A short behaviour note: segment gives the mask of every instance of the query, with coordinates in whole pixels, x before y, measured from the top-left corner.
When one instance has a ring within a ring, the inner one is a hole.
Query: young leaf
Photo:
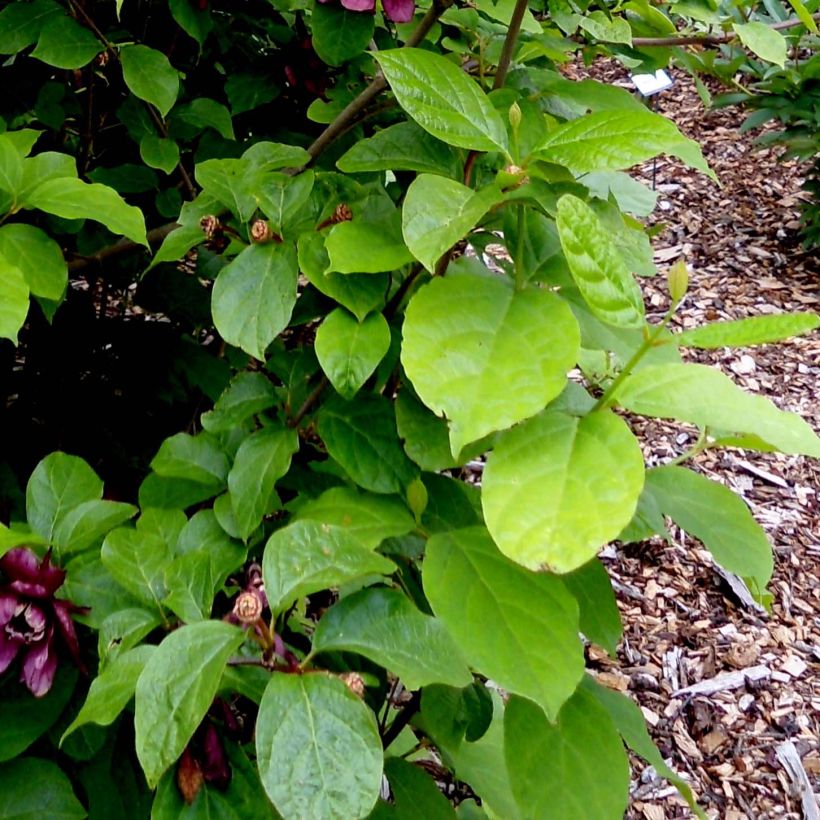
[[[431,174],[420,174],[410,185],[406,193],[402,211],[402,232],[408,247],[415,257],[432,273],[439,258],[469,232],[492,206],[502,199],[501,190],[492,185],[477,192],[458,182]]]
[[[30,291],[34,295],[57,301],[63,298],[68,282],[68,269],[60,246],[44,232],[36,227],[20,223],[4,225],[0,230],[0,256],[8,260],[14,260],[14,266],[20,270]]]
[[[562,578],[566,587],[578,602],[580,614],[580,629],[587,639],[604,648],[614,657],[623,629],[620,615],[608,572],[599,559],[595,558],[586,564],[570,573],[565,574]]]
[[[782,34],[763,22],[754,21],[747,23],[734,23],[733,28],[744,45],[762,59],[784,68],[787,55],[787,42]]]
[[[388,575],[395,571],[395,565],[365,545],[352,534],[338,527],[307,520],[293,523],[275,532],[268,541],[264,551],[262,567],[266,593],[272,613],[278,614],[296,600],[307,595],[360,578],[377,574]]]
[[[576,361],[580,338],[576,321],[565,302],[558,296],[536,288],[516,292],[510,283],[498,277],[454,276],[434,279],[415,294],[407,309],[403,329],[402,364],[420,398],[436,414],[445,414],[450,421],[450,450],[457,455],[465,445],[535,414],[560,393],[566,382],[566,375]],[[527,356],[521,356],[522,347],[527,349]]]
[[[548,574],[531,572],[515,564],[500,553],[484,528],[474,527],[433,536],[428,542],[422,569],[424,590],[435,614],[442,619],[472,666],[508,691],[531,697],[553,718],[574,690],[583,673],[583,651],[578,636],[578,606],[560,580]],[[533,622],[541,626],[533,631]]]
[[[740,347],[775,342],[808,333],[820,326],[820,316],[814,312],[756,316],[738,320],[717,322],[686,330],[674,337],[679,345],[704,349],[709,349],[727,346]]]
[[[377,663],[397,675],[408,690],[414,690],[432,683],[442,683],[461,688],[472,682],[472,676],[456,644],[441,621],[420,612],[403,593],[382,587],[372,587],[345,597],[326,612],[320,620],[313,637],[312,652],[317,653],[335,650],[355,652]]]
[[[143,45],[130,45],[122,48],[120,52],[120,62],[122,66],[124,81],[134,95],[154,105],[162,117],[166,116],[175,103],[179,92],[179,75],[162,52]]]
[[[375,221],[354,218],[352,221],[345,221],[333,226],[326,237],[325,245],[329,260],[329,266],[325,272],[346,274],[367,273],[377,273],[396,270],[406,264],[413,261],[413,257],[406,246],[401,233],[399,212],[396,211],[388,217]]]
[[[9,761],[0,768],[0,817],[26,819],[47,817],[51,820],[82,820],[87,817],[87,812],[75,795],[71,781],[56,764],[50,761],[31,757],[26,757]]]
[[[422,49],[392,49],[378,52],[374,55],[402,108],[423,128],[435,137],[453,146],[480,151],[499,151],[506,153],[508,146],[507,133],[500,115],[479,86],[456,65],[442,56]]]
[[[521,697],[511,696],[506,708],[504,719],[504,743],[507,768],[513,793],[524,816],[555,820],[581,820],[622,817],[626,809],[629,796],[629,763],[619,735],[607,711],[585,689],[579,689],[563,706],[555,722],[551,724],[539,707]]]
[[[670,517],[683,529],[702,541],[722,567],[741,576],[754,579],[760,590],[764,590],[771,577],[773,569],[772,550],[766,535],[741,498],[724,486],[682,467],[666,466],[649,470],[646,475],[647,485],[662,512]]]
[[[784,453],[803,454],[820,457],[820,439],[803,419],[795,414],[777,409],[773,403],[764,397],[746,393],[721,372],[707,365],[688,364],[648,366],[633,373],[623,383],[616,395],[617,402],[626,409],[645,415],[678,420],[720,430],[754,434]]]
[[[489,458],[484,472],[482,504],[488,528],[502,552],[515,561],[534,570],[547,569],[557,572],[570,572],[588,562],[602,546],[617,536],[633,516],[644,482],[643,458],[637,441],[624,421],[610,411],[599,411],[580,418],[553,411],[547,411],[506,433],[500,440]]]
[[[344,309],[338,307],[326,317],[316,332],[315,351],[323,370],[338,393],[346,399],[351,399],[370,377],[390,347],[390,330],[382,313],[373,313],[360,322]]]
[[[383,763],[382,746],[373,712],[338,679],[318,673],[303,675],[276,674],[271,677],[260,705],[256,731],[256,749],[259,772],[266,792],[282,816],[292,818],[345,818],[351,820],[367,817],[377,800],[381,784]]]
[[[617,327],[630,328],[644,327],[644,309],[642,292],[616,248],[612,236],[603,227],[591,208],[575,196],[565,195],[558,202],[557,225],[560,239],[573,279],[592,312],[601,320]]]
[[[289,323],[296,300],[298,271],[295,246],[289,243],[272,243],[256,244],[246,248],[220,272],[212,291],[212,310],[215,325],[224,339],[260,360],[264,360],[266,348]]]
[[[136,683],[134,722],[137,754],[150,788],[154,788],[165,770],[177,760],[207,712],[215,696],[227,661],[243,642],[245,636],[241,629],[220,621],[205,621],[180,627],[165,638],[148,660]]]

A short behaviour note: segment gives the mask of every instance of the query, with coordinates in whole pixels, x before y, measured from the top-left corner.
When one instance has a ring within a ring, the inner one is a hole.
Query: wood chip
[[[820,820],[820,809],[813,793],[812,786],[795,746],[790,740],[776,747],[775,753],[777,758],[785,770],[791,782],[794,794],[801,802],[804,820]]]
[[[758,665],[753,667],[733,672],[723,673],[712,678],[678,690],[673,693],[673,697],[683,697],[693,695],[710,695],[720,692],[729,691],[743,687],[750,683],[757,683],[767,679],[773,674],[767,666]]]

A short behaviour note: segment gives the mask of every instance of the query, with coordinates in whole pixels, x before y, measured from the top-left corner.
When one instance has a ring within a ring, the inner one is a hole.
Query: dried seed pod
[[[252,223],[250,233],[252,241],[256,243],[265,243],[270,242],[273,238],[273,233],[269,225],[265,220],[257,219]]]
[[[246,591],[239,593],[234,603],[233,612],[234,615],[240,623],[249,624],[255,624],[261,616],[263,609],[263,603],[261,597],[254,591]]]
[[[340,674],[339,677],[354,694],[361,699],[364,697],[365,689],[365,684],[361,675],[356,672],[346,672]]]
[[[206,239],[210,241],[222,233],[223,227],[218,217],[214,215],[205,215],[200,221],[200,226],[205,234]]]
[[[340,203],[336,208],[331,219],[332,224],[338,224],[338,223],[352,220],[352,212],[349,206],[345,203]]]

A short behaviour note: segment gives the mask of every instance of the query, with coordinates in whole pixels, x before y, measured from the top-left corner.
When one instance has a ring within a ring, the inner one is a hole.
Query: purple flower
[[[67,601],[57,599],[53,596],[65,579],[65,571],[50,564],[50,552],[40,561],[32,551],[26,548],[14,548],[0,558],[0,569],[9,582],[0,587],[0,675],[4,672],[19,655],[22,660],[20,679],[35,697],[41,697],[49,692],[59,663],[55,638],[59,636],[80,668],[79,646],[71,615],[85,610]]]
[[[396,23],[405,23],[412,20],[415,10],[415,0],[382,0],[383,10],[387,18]],[[376,0],[341,0],[341,4],[347,11],[375,13]],[[318,0],[324,3],[332,2],[332,0]]]

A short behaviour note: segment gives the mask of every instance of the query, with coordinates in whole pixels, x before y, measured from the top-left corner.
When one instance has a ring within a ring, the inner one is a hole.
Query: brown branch
[[[517,42],[523,18],[528,6],[528,0],[517,0],[504,41],[493,84],[493,89],[497,90],[503,87]]]
[[[121,239],[116,243],[105,247],[94,254],[76,257],[68,263],[69,273],[74,273],[93,265],[100,264],[114,257],[137,250],[145,250],[145,246],[127,239]],[[169,233],[180,226],[175,222],[171,222],[147,232],[147,238],[149,245],[159,244]]]
[[[188,195],[188,200],[196,199],[197,191],[180,158],[177,168],[179,172],[184,186]],[[145,106],[160,134],[161,138],[168,139],[168,132],[167,127],[162,117],[154,109],[152,105],[146,102]]]
[[[305,400],[294,416],[287,421],[287,426],[291,428],[296,428],[304,418],[313,408],[318,402],[323,392],[329,385],[329,381],[327,377],[323,375],[321,380]]]

